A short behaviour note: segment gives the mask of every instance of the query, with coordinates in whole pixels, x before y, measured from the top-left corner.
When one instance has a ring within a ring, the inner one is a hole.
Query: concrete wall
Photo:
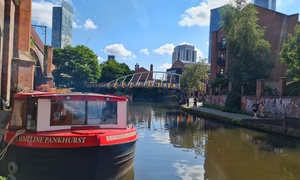
[[[300,97],[262,97],[258,98],[254,96],[243,96],[241,100],[241,110],[247,112],[252,113],[252,107],[253,103],[257,101],[259,102],[263,102],[265,106],[266,115],[270,117],[284,116],[299,117],[300,117]],[[207,95],[206,98],[206,103],[209,104],[219,106],[224,108],[226,100],[227,96],[226,95],[222,95],[218,96]]]
[[[227,96],[225,95],[221,95],[215,96],[211,95],[207,95],[205,101],[205,103],[218,106],[223,107],[225,106],[225,104]]]
[[[252,106],[255,101],[262,102],[263,102],[265,106],[266,112],[269,116],[287,116],[300,117],[300,97],[262,97],[258,99],[255,97],[244,96],[243,98],[242,96],[242,110],[244,110],[251,113],[252,111]]]

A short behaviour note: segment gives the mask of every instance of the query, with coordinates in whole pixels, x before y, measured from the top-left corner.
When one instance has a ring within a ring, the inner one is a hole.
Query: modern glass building
[[[252,3],[258,6],[269,9],[276,11],[276,0],[251,0]]]
[[[72,45],[72,33],[73,13],[73,7],[63,0],[62,1],[62,6],[60,7],[53,7],[52,20],[52,47],[57,48],[62,48],[68,45]]]
[[[194,46],[185,44],[183,45],[175,46],[174,51],[172,54],[172,64],[173,64],[178,60],[182,61],[183,63],[188,62],[194,62],[196,63],[197,61],[196,56],[197,58],[197,53]]]
[[[221,26],[220,23],[222,19],[221,16],[220,10],[226,6],[222,6],[214,9],[211,9],[210,14],[210,19],[209,36],[209,46],[208,63],[212,62],[211,61],[211,57],[212,43],[212,32],[219,30]]]

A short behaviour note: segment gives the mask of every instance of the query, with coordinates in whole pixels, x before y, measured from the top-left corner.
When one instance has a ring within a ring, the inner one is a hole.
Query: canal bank
[[[198,103],[197,107],[191,106],[181,105],[181,108],[183,111],[193,115],[217,121],[231,125],[241,126],[247,128],[276,134],[298,138],[300,138],[300,118],[294,117],[288,117],[286,116],[282,118],[281,117],[271,118],[253,118],[252,116],[234,113],[227,112],[219,110],[208,108],[203,107],[201,103]]]

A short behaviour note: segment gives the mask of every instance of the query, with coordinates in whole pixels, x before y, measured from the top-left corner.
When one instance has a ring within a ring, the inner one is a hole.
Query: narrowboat
[[[135,127],[127,121],[128,107],[128,98],[119,96],[90,93],[66,92],[31,92],[15,94],[12,105],[11,116],[5,130],[1,144],[0,165],[0,175],[12,180],[66,180],[83,179],[90,180],[117,179],[121,177],[133,168],[135,149],[138,136]]]

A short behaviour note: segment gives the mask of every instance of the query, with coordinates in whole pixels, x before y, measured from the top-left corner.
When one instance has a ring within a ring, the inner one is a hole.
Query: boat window
[[[12,116],[11,116],[9,129],[21,129],[23,124],[22,123],[22,119],[27,119],[25,118],[26,114],[26,105],[25,100],[15,100],[13,106]]]
[[[84,101],[59,100],[58,100],[52,100],[51,103],[51,113],[50,124],[51,126],[68,125],[87,125],[108,124],[117,124],[117,102],[95,101],[88,101],[87,103]]]
[[[82,125],[86,124],[85,121],[85,101],[77,101],[57,100],[53,100],[51,103],[51,120],[50,125]]]
[[[102,109],[102,114],[100,123],[103,124],[117,124],[117,102],[106,102],[106,106]]]
[[[88,112],[87,119],[87,124],[93,125],[98,124],[100,124],[100,119],[102,116],[102,110],[105,106],[106,108],[106,102],[100,101],[89,101],[87,105],[88,106],[87,111]]]

